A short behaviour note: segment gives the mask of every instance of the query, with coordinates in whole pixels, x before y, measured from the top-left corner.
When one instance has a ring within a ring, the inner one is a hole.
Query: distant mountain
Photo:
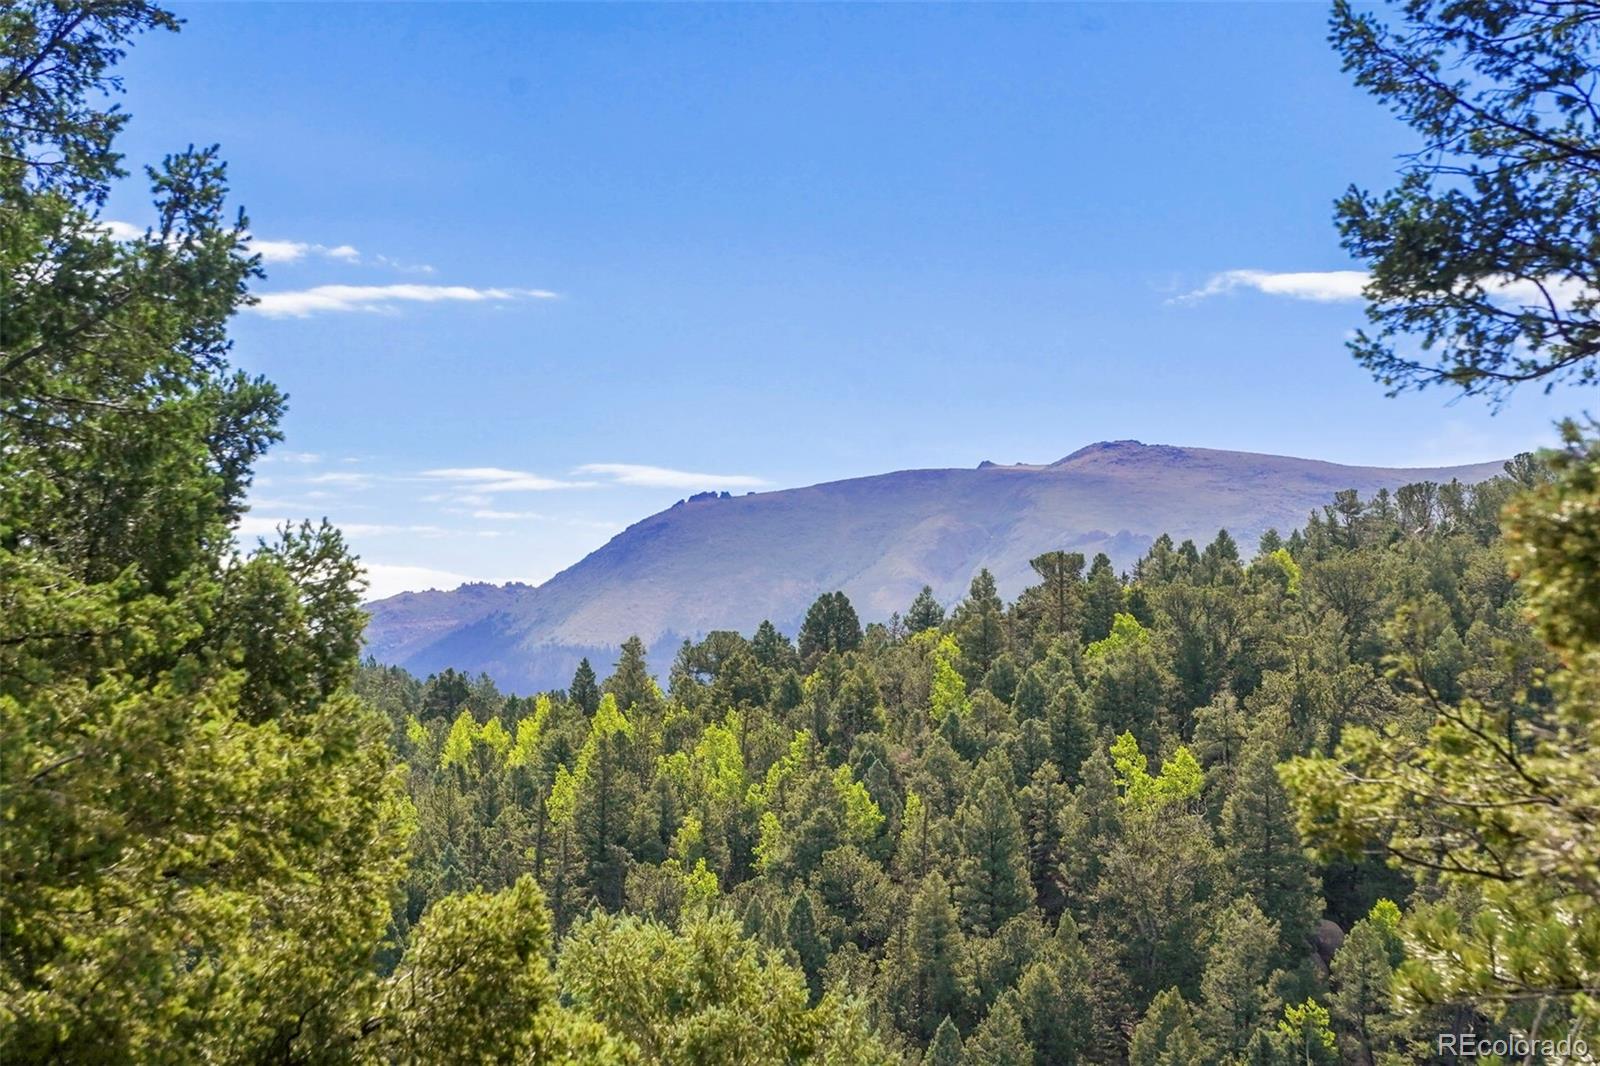
[[[621,641],[637,633],[652,650],[652,666],[663,671],[677,642],[716,629],[751,630],[765,618],[791,634],[817,594],[842,587],[866,622],[904,609],[924,583],[947,605],[960,598],[978,568],[990,568],[1008,599],[1032,582],[1028,559],[1052,548],[1108,554],[1120,570],[1131,566],[1162,531],[1203,544],[1226,527],[1248,554],[1269,526],[1288,533],[1343,488],[1367,494],[1417,481],[1482,481],[1501,473],[1500,463],[1425,469],[1354,467],[1298,458],[1117,441],[1093,444],[1047,466],[982,464],[976,469],[911,470],[744,496],[702,493],[630,526],[602,547],[540,586],[470,584],[449,592],[405,593],[369,604],[368,650],[379,659],[425,674],[449,667],[487,673],[515,693],[566,685],[579,657],[588,654],[603,677]]]

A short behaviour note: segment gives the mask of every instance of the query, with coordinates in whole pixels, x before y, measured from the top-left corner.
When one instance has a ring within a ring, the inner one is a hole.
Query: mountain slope
[[[842,587],[866,622],[905,608],[925,582],[945,604],[958,599],[979,567],[991,569],[1004,596],[1013,597],[1032,579],[1028,559],[1051,548],[1108,554],[1119,569],[1129,567],[1162,531],[1203,544],[1227,527],[1248,554],[1267,527],[1290,531],[1342,488],[1368,493],[1417,481],[1482,481],[1501,472],[1498,462],[1433,470],[1352,467],[1305,459],[1117,441],[1091,445],[1047,466],[983,464],[976,469],[912,470],[738,497],[703,494],[635,523],[601,548],[539,587],[467,585],[453,592],[406,593],[370,604],[369,650],[380,659],[426,673],[448,666],[488,673],[514,692],[564,685],[580,655],[589,654],[603,673],[621,640],[638,633],[653,650],[652,665],[661,670],[673,644],[713,629],[751,630],[764,618],[791,632],[819,593]]]

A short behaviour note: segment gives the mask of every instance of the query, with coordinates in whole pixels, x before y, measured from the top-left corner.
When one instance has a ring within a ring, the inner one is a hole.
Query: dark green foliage
[[[925,878],[910,904],[903,940],[889,973],[891,1003],[903,1028],[921,1040],[928,1040],[948,1017],[963,1015],[966,996],[962,976],[965,964],[966,949],[948,883],[936,872]]]
[[[1024,1033],[1021,1016],[1014,1003],[1014,994],[1008,994],[997,1001],[973,1034],[966,1047],[966,1061],[976,1066],[1032,1066],[1034,1059],[1033,1051]]]
[[[1008,919],[1029,907],[1032,898],[1027,841],[1012,798],[1015,788],[1009,763],[1003,758],[985,760],[977,769],[979,785],[957,811],[956,822],[960,851],[955,888],[966,927],[980,936],[994,933]]]
[[[863,634],[858,617],[848,598],[841,590],[822,594],[808,610],[798,635],[798,654],[810,666],[826,654],[852,651],[860,646]]]
[[[1003,606],[992,574],[985,568],[973,578],[968,595],[956,608],[952,620],[955,635],[961,651],[960,669],[970,688],[978,685],[1005,648],[1007,639]]]
[[[1365,500],[1344,491],[1287,538],[1266,534],[1252,560],[1224,530],[1203,547],[1160,536],[1124,583],[1105,557],[1050,550],[1032,560],[1040,581],[1009,606],[983,570],[949,620],[925,587],[900,626],[863,626],[842,591],[818,598],[793,645],[771,625],[683,642],[663,694],[635,637],[602,685],[585,659],[566,691],[519,698],[450,668],[423,681],[358,658],[360,571],[331,527],[287,529],[242,555],[232,541],[254,461],[277,439],[282,395],[227,368],[227,322],[258,272],[212,151],[182,152],[152,173],[159,225],[145,240],[111,241],[96,214],[120,168],[111,141],[124,120],[100,101],[125,40],[174,20],[140,3],[13,4],[0,13],[0,183],[7,308],[0,325],[0,809],[5,823],[0,911],[0,1042],[16,1061],[775,1063],[1378,1063],[1425,1054],[1424,1037],[1465,1019],[1494,1033],[1591,1026],[1600,974],[1591,833],[1600,647],[1600,458],[1576,427],[1548,465],[1523,458],[1486,486],[1415,484]],[[1591,111],[1553,96],[1593,33],[1560,13],[1416,2],[1399,36],[1339,7],[1335,35],[1360,78],[1455,156],[1494,163],[1437,185],[1430,155],[1388,200],[1351,195],[1342,206],[1350,247],[1373,260],[1376,337],[1357,340],[1358,354],[1395,386],[1439,379],[1486,391],[1520,377],[1593,376],[1592,297],[1493,318],[1504,276],[1589,285],[1593,174],[1570,164],[1592,148]],[[1396,65],[1432,49],[1465,51],[1473,74],[1515,86],[1490,97]],[[1439,367],[1406,364],[1387,345],[1396,326],[1433,334]],[[1465,130],[1463,99],[1513,122]]]
[[[965,1056],[960,1033],[951,1019],[947,1016],[939,1025],[922,1059],[923,1066],[964,1066],[968,1061]]]
[[[660,691],[649,670],[643,643],[636,635],[623,642],[619,659],[614,671],[604,684],[604,692],[616,696],[619,708],[625,714],[632,714],[636,708],[652,709],[659,697]]]
[[[1099,552],[1092,562],[1088,573],[1084,607],[1082,637],[1085,644],[1104,639],[1110,632],[1115,615],[1123,609],[1123,595],[1121,583],[1113,569],[1109,557]]]
[[[785,937],[806,977],[813,1003],[820,993],[822,969],[826,963],[828,954],[827,945],[819,938],[809,894],[802,892],[796,896],[785,923]]]
[[[1411,0],[1395,26],[1341,0],[1334,7],[1333,39],[1354,79],[1414,129],[1419,143],[1395,187],[1377,195],[1352,187],[1338,203],[1338,223],[1346,250],[1371,265],[1367,313],[1374,329],[1359,333],[1349,346],[1359,360],[1393,391],[1439,385],[1501,398],[1521,381],[1594,383],[1600,376],[1600,323],[1596,319],[1600,272],[1595,252],[1600,233],[1600,135],[1591,79],[1600,59],[1591,13],[1581,5],[1434,4]]]
[[[937,601],[930,586],[924,585],[905,613],[904,622],[907,633],[912,635],[930,629],[936,629],[943,625],[945,618],[945,610]]]
[[[579,663],[568,691],[568,697],[578,709],[587,715],[592,715],[598,708],[601,694],[595,673],[587,658],[582,658]]]
[[[1172,988],[1157,995],[1141,1022],[1134,1031],[1128,1055],[1129,1066],[1185,1066],[1203,1061],[1202,1041],[1195,1027],[1191,1009],[1178,989]]]

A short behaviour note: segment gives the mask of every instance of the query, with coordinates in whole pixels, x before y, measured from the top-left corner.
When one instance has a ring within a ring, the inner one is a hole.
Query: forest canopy
[[[157,222],[141,236],[112,234],[100,212],[123,167],[115,66],[135,38],[178,23],[141,0],[33,1],[0,9],[0,870],[0,1049],[11,1062],[1039,1063],[1224,1064],[1430,1061],[1442,1032],[1534,1040],[1593,1036],[1599,986],[1600,458],[1592,427],[1567,425],[1562,448],[1510,461],[1499,479],[1337,495],[1302,526],[1242,547],[1224,530],[1204,545],[1161,536],[1128,573],[1061,547],[1032,560],[1037,582],[1008,604],[983,570],[956,604],[924,592],[890,621],[863,621],[842,590],[823,590],[797,634],[712,632],[655,665],[635,638],[602,671],[585,661],[565,690],[512,696],[450,669],[425,679],[361,658],[362,569],[332,525],[296,525],[250,547],[237,534],[255,464],[279,438],[286,397],[231,365],[228,326],[261,270],[216,148],[184,148],[144,171]],[[1594,16],[1586,9],[1413,1],[1394,27],[1338,4],[1333,35],[1354,76],[1416,128],[1426,147],[1395,191],[1340,201],[1346,244],[1370,265],[1373,333],[1355,351],[1391,388],[1428,383],[1493,394],[1522,381],[1594,380]],[[1511,281],[1551,298],[1507,309]]]

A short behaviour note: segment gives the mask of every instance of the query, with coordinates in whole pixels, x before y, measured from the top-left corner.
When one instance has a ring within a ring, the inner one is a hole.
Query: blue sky
[[[1319,5],[846,6],[410,5],[216,3],[178,6],[185,32],[141,40],[124,66],[130,163],[192,143],[220,142],[268,269],[260,306],[237,319],[235,360],[290,392],[285,444],[261,468],[249,530],[280,518],[327,515],[347,529],[380,594],[474,579],[542,581],[639,518],[699,489],[785,487],[900,468],[1052,460],[1094,440],[1129,438],[1384,465],[1433,465],[1498,458],[1550,439],[1558,404],[1528,390],[1498,413],[1436,393],[1389,400],[1342,349],[1362,310],[1330,220],[1332,199],[1348,184],[1388,184],[1410,135],[1340,73]],[[140,226],[150,220],[137,182],[114,196],[105,217]]]

